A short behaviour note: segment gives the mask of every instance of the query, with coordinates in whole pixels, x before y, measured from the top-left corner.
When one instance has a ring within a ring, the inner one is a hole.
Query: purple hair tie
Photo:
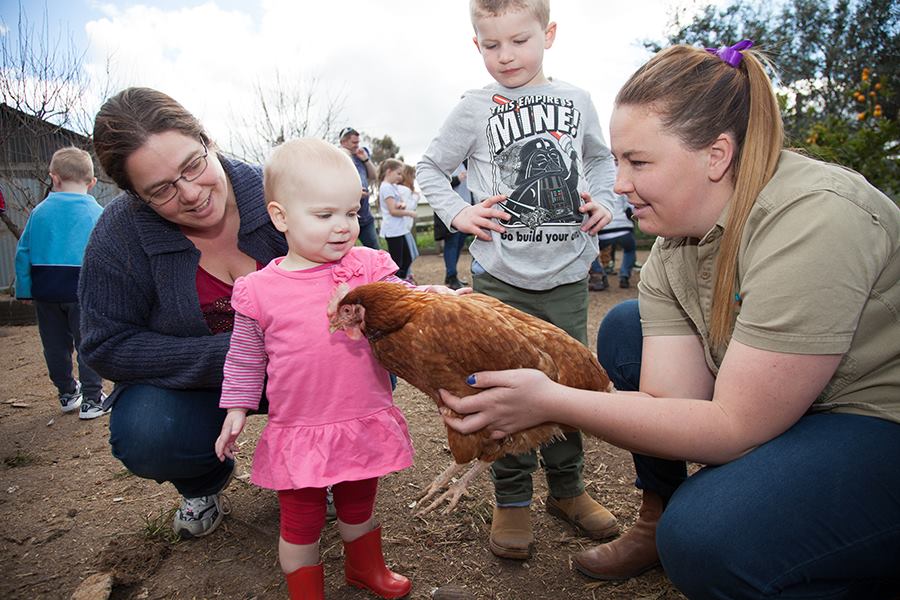
[[[753,40],[745,39],[729,47],[723,46],[717,49],[713,48],[706,48],[706,51],[715,55],[732,67],[738,68],[743,58],[741,51],[752,47],[754,43]]]

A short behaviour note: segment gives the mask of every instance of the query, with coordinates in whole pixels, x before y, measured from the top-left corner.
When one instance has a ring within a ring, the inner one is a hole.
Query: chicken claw
[[[490,468],[491,462],[478,461],[457,481],[447,486],[454,475],[463,469],[467,465],[463,464],[453,463],[433,481],[426,491],[425,495],[418,501],[420,505],[429,499],[441,489],[447,487],[446,491],[424,508],[417,511],[416,516],[422,516],[433,510],[447,499],[448,505],[444,510],[442,514],[448,514],[454,510],[463,494],[467,494],[467,486],[475,479]]]

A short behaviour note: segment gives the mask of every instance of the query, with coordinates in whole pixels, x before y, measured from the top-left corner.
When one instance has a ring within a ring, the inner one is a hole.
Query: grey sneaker
[[[76,410],[81,406],[83,398],[81,383],[76,380],[76,386],[73,392],[65,394],[59,394],[58,398],[63,412],[66,413],[72,412]]]
[[[213,532],[219,525],[227,514],[231,512],[230,504],[226,496],[221,491],[215,494],[194,498],[183,498],[181,506],[175,513],[173,528],[176,534],[185,539],[205,536]]]
[[[336,509],[334,503],[332,490],[331,486],[326,488],[326,520],[333,523],[337,518]]]
[[[111,407],[104,409],[102,406],[106,398],[105,394],[101,392],[100,398],[96,401],[89,400],[85,399],[81,404],[81,409],[78,417],[85,420],[97,418],[107,414],[111,411]]]

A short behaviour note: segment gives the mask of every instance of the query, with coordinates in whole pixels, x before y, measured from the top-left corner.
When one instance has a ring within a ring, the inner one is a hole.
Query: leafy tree
[[[680,43],[713,47],[730,44],[745,38],[752,39],[771,56],[778,70],[773,76],[777,86],[789,145],[806,149],[813,154],[858,170],[875,185],[890,194],[897,194],[898,130],[900,100],[894,91],[900,89],[900,15],[895,0],[783,0],[774,4],[758,0],[736,0],[726,7],[706,6],[692,18],[685,8],[677,10],[671,15],[666,45]],[[880,108],[876,117],[874,104],[863,111],[859,96],[864,87],[866,103],[876,101]],[[657,52],[663,46],[655,41],[645,41],[645,47]]]
[[[400,148],[392,139],[389,135],[385,135],[381,138],[372,137],[364,134],[365,145],[371,147],[372,158],[377,164],[388,158],[397,158],[403,161],[403,156],[398,156]]]
[[[884,114],[883,103],[892,97],[891,91],[873,77],[869,69],[864,68],[857,86],[849,93],[858,110],[853,120],[832,115],[813,125],[802,146],[812,154],[826,160],[846,166],[864,174],[874,185],[896,200],[900,191],[900,124],[896,118],[890,119]]]

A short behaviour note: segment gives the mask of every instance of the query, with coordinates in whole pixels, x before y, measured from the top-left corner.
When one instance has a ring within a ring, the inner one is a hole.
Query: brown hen
[[[351,338],[366,337],[379,363],[431,397],[444,413],[453,414],[441,403],[438,390],[443,388],[458,396],[468,396],[478,391],[465,383],[469,375],[478,371],[532,368],[540,370],[559,383],[581,389],[605,391],[611,388],[609,378],[589,350],[558,327],[511,307],[492,297],[476,293],[459,296],[418,291],[393,283],[374,283],[355,288],[340,300],[331,319],[331,330],[343,329]],[[436,478],[420,501],[421,505],[451,482],[452,478],[474,459],[479,461],[443,494],[419,512],[424,514],[449,498],[447,513],[455,507],[469,482],[489,468],[491,462],[507,454],[524,453],[561,436],[563,431],[572,429],[554,423],[547,423],[506,436],[499,440],[492,439],[488,430],[463,435],[447,427],[447,439],[454,463]]]

